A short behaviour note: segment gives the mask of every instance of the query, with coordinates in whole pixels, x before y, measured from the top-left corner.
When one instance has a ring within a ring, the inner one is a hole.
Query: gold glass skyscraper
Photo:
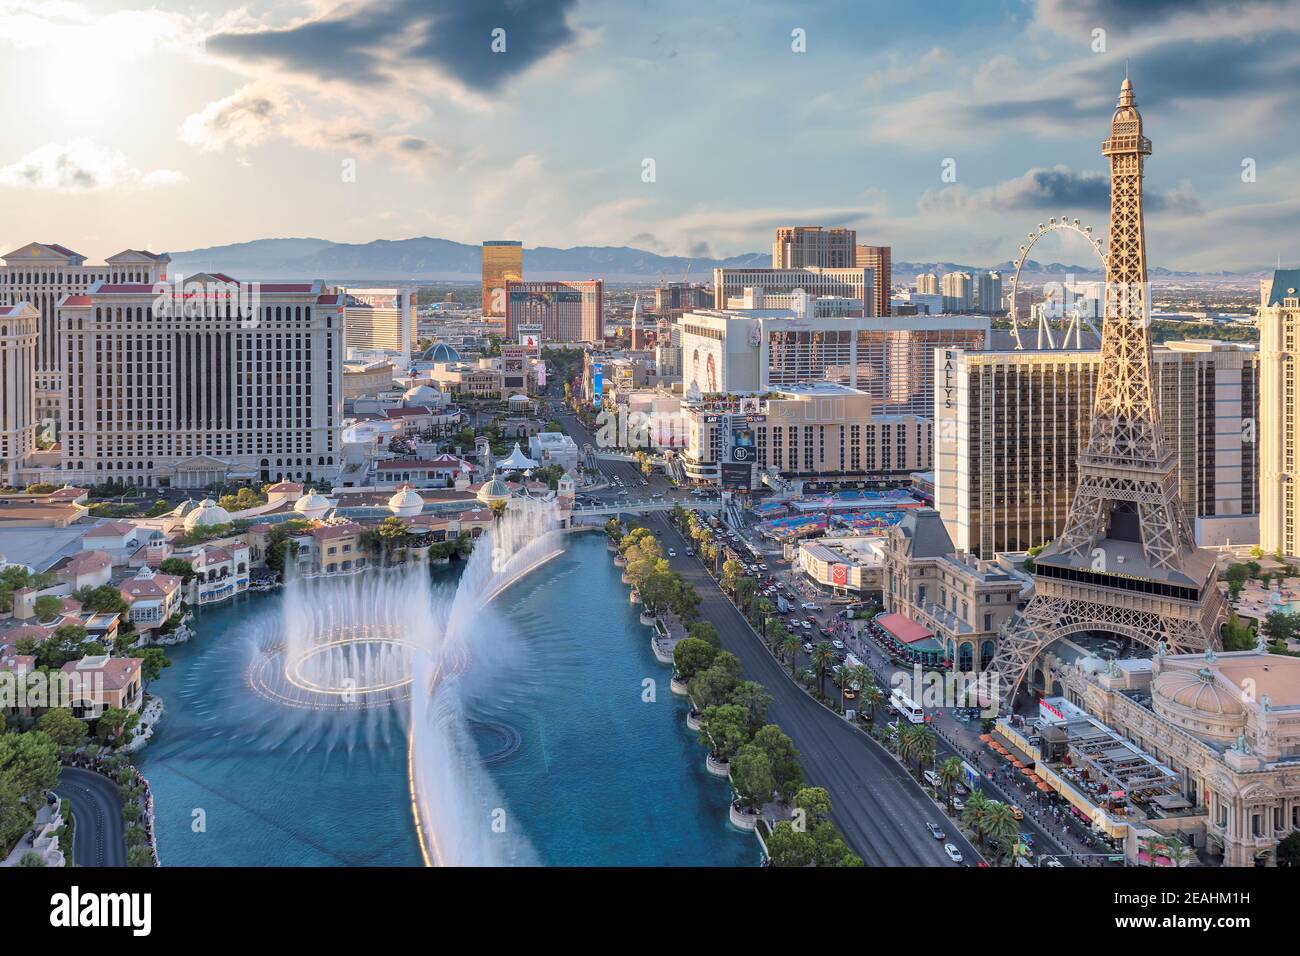
[[[495,240],[482,242],[482,304],[484,316],[504,317],[506,313],[505,287],[507,281],[521,281],[523,277],[522,260],[522,242],[510,240]]]

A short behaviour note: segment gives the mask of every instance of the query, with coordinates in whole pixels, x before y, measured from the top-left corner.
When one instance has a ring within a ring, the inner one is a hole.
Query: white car
[[[961,852],[953,843],[945,843],[944,850],[951,861],[958,863],[963,862],[963,857]]]
[[[669,558],[675,557],[677,556],[675,550],[673,549],[669,549],[668,554]]]
[[[1042,866],[1053,868],[1062,868],[1063,864],[1059,860],[1054,857],[1049,857],[1044,860],[1041,865]]]
[[[843,642],[837,639],[831,641],[832,647],[836,650],[844,650],[845,646]]]

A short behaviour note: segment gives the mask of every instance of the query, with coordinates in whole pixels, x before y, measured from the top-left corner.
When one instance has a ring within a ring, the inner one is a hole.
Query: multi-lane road
[[[804,692],[766,648],[739,611],[726,598],[696,559],[684,555],[687,543],[664,513],[644,519],[678,555],[669,562],[701,594],[700,612],[718,628],[724,649],[738,656],[745,677],[763,684],[773,698],[767,717],[788,733],[799,752],[807,783],[826,788],[834,809],[833,818],[851,848],[870,866],[953,866],[943,850],[943,842],[955,843],[968,864],[980,859],[968,842],[916,782],[882,746]],[[645,479],[633,463],[601,461],[602,472],[634,486]],[[561,411],[558,417],[579,446],[594,439],[570,412]],[[683,497],[688,504],[690,495],[673,495],[670,483],[658,476],[649,479],[648,491]],[[938,823],[947,833],[946,840],[935,840],[926,829],[926,822]]]
[[[121,867],[126,865],[122,803],[116,783],[106,777],[80,768],[63,767],[55,791],[60,798],[69,800],[75,823],[73,833],[73,863],[79,867]]]

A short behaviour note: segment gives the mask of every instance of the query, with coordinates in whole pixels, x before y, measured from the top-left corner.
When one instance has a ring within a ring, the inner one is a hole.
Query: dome
[[[178,518],[183,518],[196,508],[197,504],[191,499],[186,499],[179,504],[172,510],[171,514]]]
[[[1241,715],[1245,710],[1236,695],[1227,689],[1220,687],[1209,667],[1203,667],[1196,671],[1179,669],[1165,672],[1158,677],[1153,687],[1153,698],[1159,702],[1169,704],[1210,717],[1223,717]]]
[[[198,527],[208,527],[229,524],[232,520],[228,511],[208,497],[202,501],[198,506],[186,514],[183,523],[186,531],[191,531]]]
[[[421,405],[436,404],[441,401],[441,392],[427,385],[417,385],[407,390],[403,395],[403,402],[408,405]]]
[[[421,513],[425,503],[423,498],[409,485],[404,485],[388,500],[388,509],[395,515],[399,517],[412,517]]]
[[[421,359],[435,364],[442,363],[457,363],[461,361],[458,351],[452,346],[446,343],[436,342],[423,353]]]
[[[332,506],[330,501],[318,492],[313,491],[297,499],[293,508],[294,512],[307,518],[317,520],[322,518],[329,511]]]
[[[476,496],[479,501],[485,504],[489,504],[496,501],[509,499],[511,495],[510,488],[498,475],[480,487]]]

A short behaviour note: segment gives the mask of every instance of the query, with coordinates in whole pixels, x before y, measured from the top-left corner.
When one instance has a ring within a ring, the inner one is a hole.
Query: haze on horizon
[[[1127,60],[1154,149],[1147,173],[1149,253],[1153,264],[1186,271],[1253,270],[1300,262],[1295,226],[1300,212],[1300,136],[1293,121],[1300,92],[1298,0],[1003,0],[994,7],[949,0],[920,7],[832,0],[809,9],[791,3],[576,0],[398,0],[161,4],[0,0],[0,66],[12,91],[0,107],[8,134],[0,151],[5,251],[32,240],[67,243],[96,261],[124,247],[177,251],[269,237],[313,236],[343,243],[429,235],[467,243],[516,237],[529,246],[631,246],[666,255],[723,256],[766,250],[776,224],[852,225],[863,242],[892,244],[897,260],[990,263],[1012,258],[1025,233],[1049,215],[1071,215],[1104,230],[1110,188],[1099,149]],[[1037,246],[1041,261],[1085,261],[1083,243]],[[496,28],[505,29],[505,52],[491,52]]]

